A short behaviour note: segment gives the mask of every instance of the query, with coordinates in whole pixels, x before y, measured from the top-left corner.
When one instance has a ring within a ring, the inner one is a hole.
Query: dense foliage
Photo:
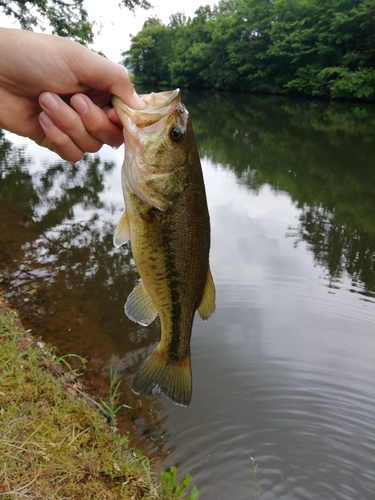
[[[0,0],[0,10],[6,15],[12,17],[17,20],[22,28],[31,30],[34,27],[44,27],[48,24],[52,29],[52,33],[61,36],[68,36],[77,41],[83,44],[92,43],[94,38],[93,29],[94,23],[89,20],[87,11],[84,7],[84,0],[73,0],[69,1],[57,0]],[[119,2],[132,11],[137,6],[147,9],[152,5],[146,0],[122,0]]]
[[[375,99],[375,0],[221,0],[214,8],[207,6],[199,8],[192,19],[180,14],[172,15],[167,26],[157,19],[149,19],[137,35],[133,36],[130,50],[124,54],[126,64],[132,68],[137,84],[166,84],[174,86],[275,93],[286,93],[334,98]]]

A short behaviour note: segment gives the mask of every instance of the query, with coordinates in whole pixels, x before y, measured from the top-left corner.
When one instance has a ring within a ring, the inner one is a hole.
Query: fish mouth
[[[122,171],[122,182],[130,191],[147,204],[161,211],[165,211],[174,203],[185,187],[186,183],[181,178],[181,171],[175,165],[172,172],[169,165],[159,164],[159,154],[155,152],[155,157],[147,157],[147,152],[159,147],[162,132],[167,129],[167,122],[172,114],[175,122],[182,131],[186,129],[188,113],[181,102],[180,89],[176,90],[139,95],[146,104],[145,110],[137,110],[130,108],[116,96],[112,96],[112,102],[120,118],[124,128],[125,158]],[[149,138],[156,138],[150,144]]]
[[[111,99],[114,107],[118,113],[124,126],[131,132],[134,125],[138,128],[144,128],[152,125],[156,123],[171,112],[180,102],[180,89],[178,88],[174,90],[156,93],[153,92],[149,94],[141,94],[140,98],[146,103],[147,107],[143,110],[137,110],[129,107],[120,100],[117,96],[113,95]]]

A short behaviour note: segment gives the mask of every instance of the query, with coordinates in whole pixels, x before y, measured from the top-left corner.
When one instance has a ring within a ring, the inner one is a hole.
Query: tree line
[[[131,37],[131,48],[124,54],[124,64],[131,68],[136,85],[171,86],[252,92],[288,94],[339,99],[375,100],[375,0],[221,0],[214,7],[202,6],[195,13],[193,19],[181,13],[172,15],[167,26],[156,18],[149,18],[139,33]]]

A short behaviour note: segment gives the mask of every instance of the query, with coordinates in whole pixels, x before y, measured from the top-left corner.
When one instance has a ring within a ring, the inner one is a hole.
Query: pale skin
[[[48,148],[70,162],[78,162],[85,152],[97,152],[104,143],[116,148],[123,143],[122,128],[116,113],[110,105],[110,95],[115,94],[131,108],[140,109],[145,108],[145,104],[134,91],[130,78],[125,68],[66,38],[15,29],[0,28],[0,128],[30,138],[40,145]]]

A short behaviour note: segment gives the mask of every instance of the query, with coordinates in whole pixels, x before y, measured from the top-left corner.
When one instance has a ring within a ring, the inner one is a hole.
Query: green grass
[[[99,408],[106,417],[111,425],[116,425],[116,417],[119,412],[123,409],[132,409],[132,407],[128,405],[124,404],[118,405],[119,395],[119,387],[122,381],[116,381],[117,375],[117,371],[112,372],[112,369],[110,372],[110,380],[109,401],[107,402],[101,399],[101,403],[99,404]]]
[[[253,473],[253,486],[252,490],[253,494],[253,497],[256,498],[260,495],[259,491],[256,485],[256,477],[258,466],[253,457],[251,457]]]
[[[0,294],[0,499],[80,499],[110,500],[115,499],[172,499],[183,498],[189,481],[186,477],[179,486],[174,471],[171,477],[166,471],[161,479],[153,474],[150,461],[138,451],[129,448],[127,438],[116,433],[96,407],[91,407],[75,372],[71,370],[66,357],[58,358],[55,351],[34,339],[22,329],[16,313],[5,307]],[[119,384],[116,380],[116,374],[112,374],[109,401],[106,415],[109,419],[114,418],[118,410],[117,399]],[[195,491],[192,498],[197,498]]]

